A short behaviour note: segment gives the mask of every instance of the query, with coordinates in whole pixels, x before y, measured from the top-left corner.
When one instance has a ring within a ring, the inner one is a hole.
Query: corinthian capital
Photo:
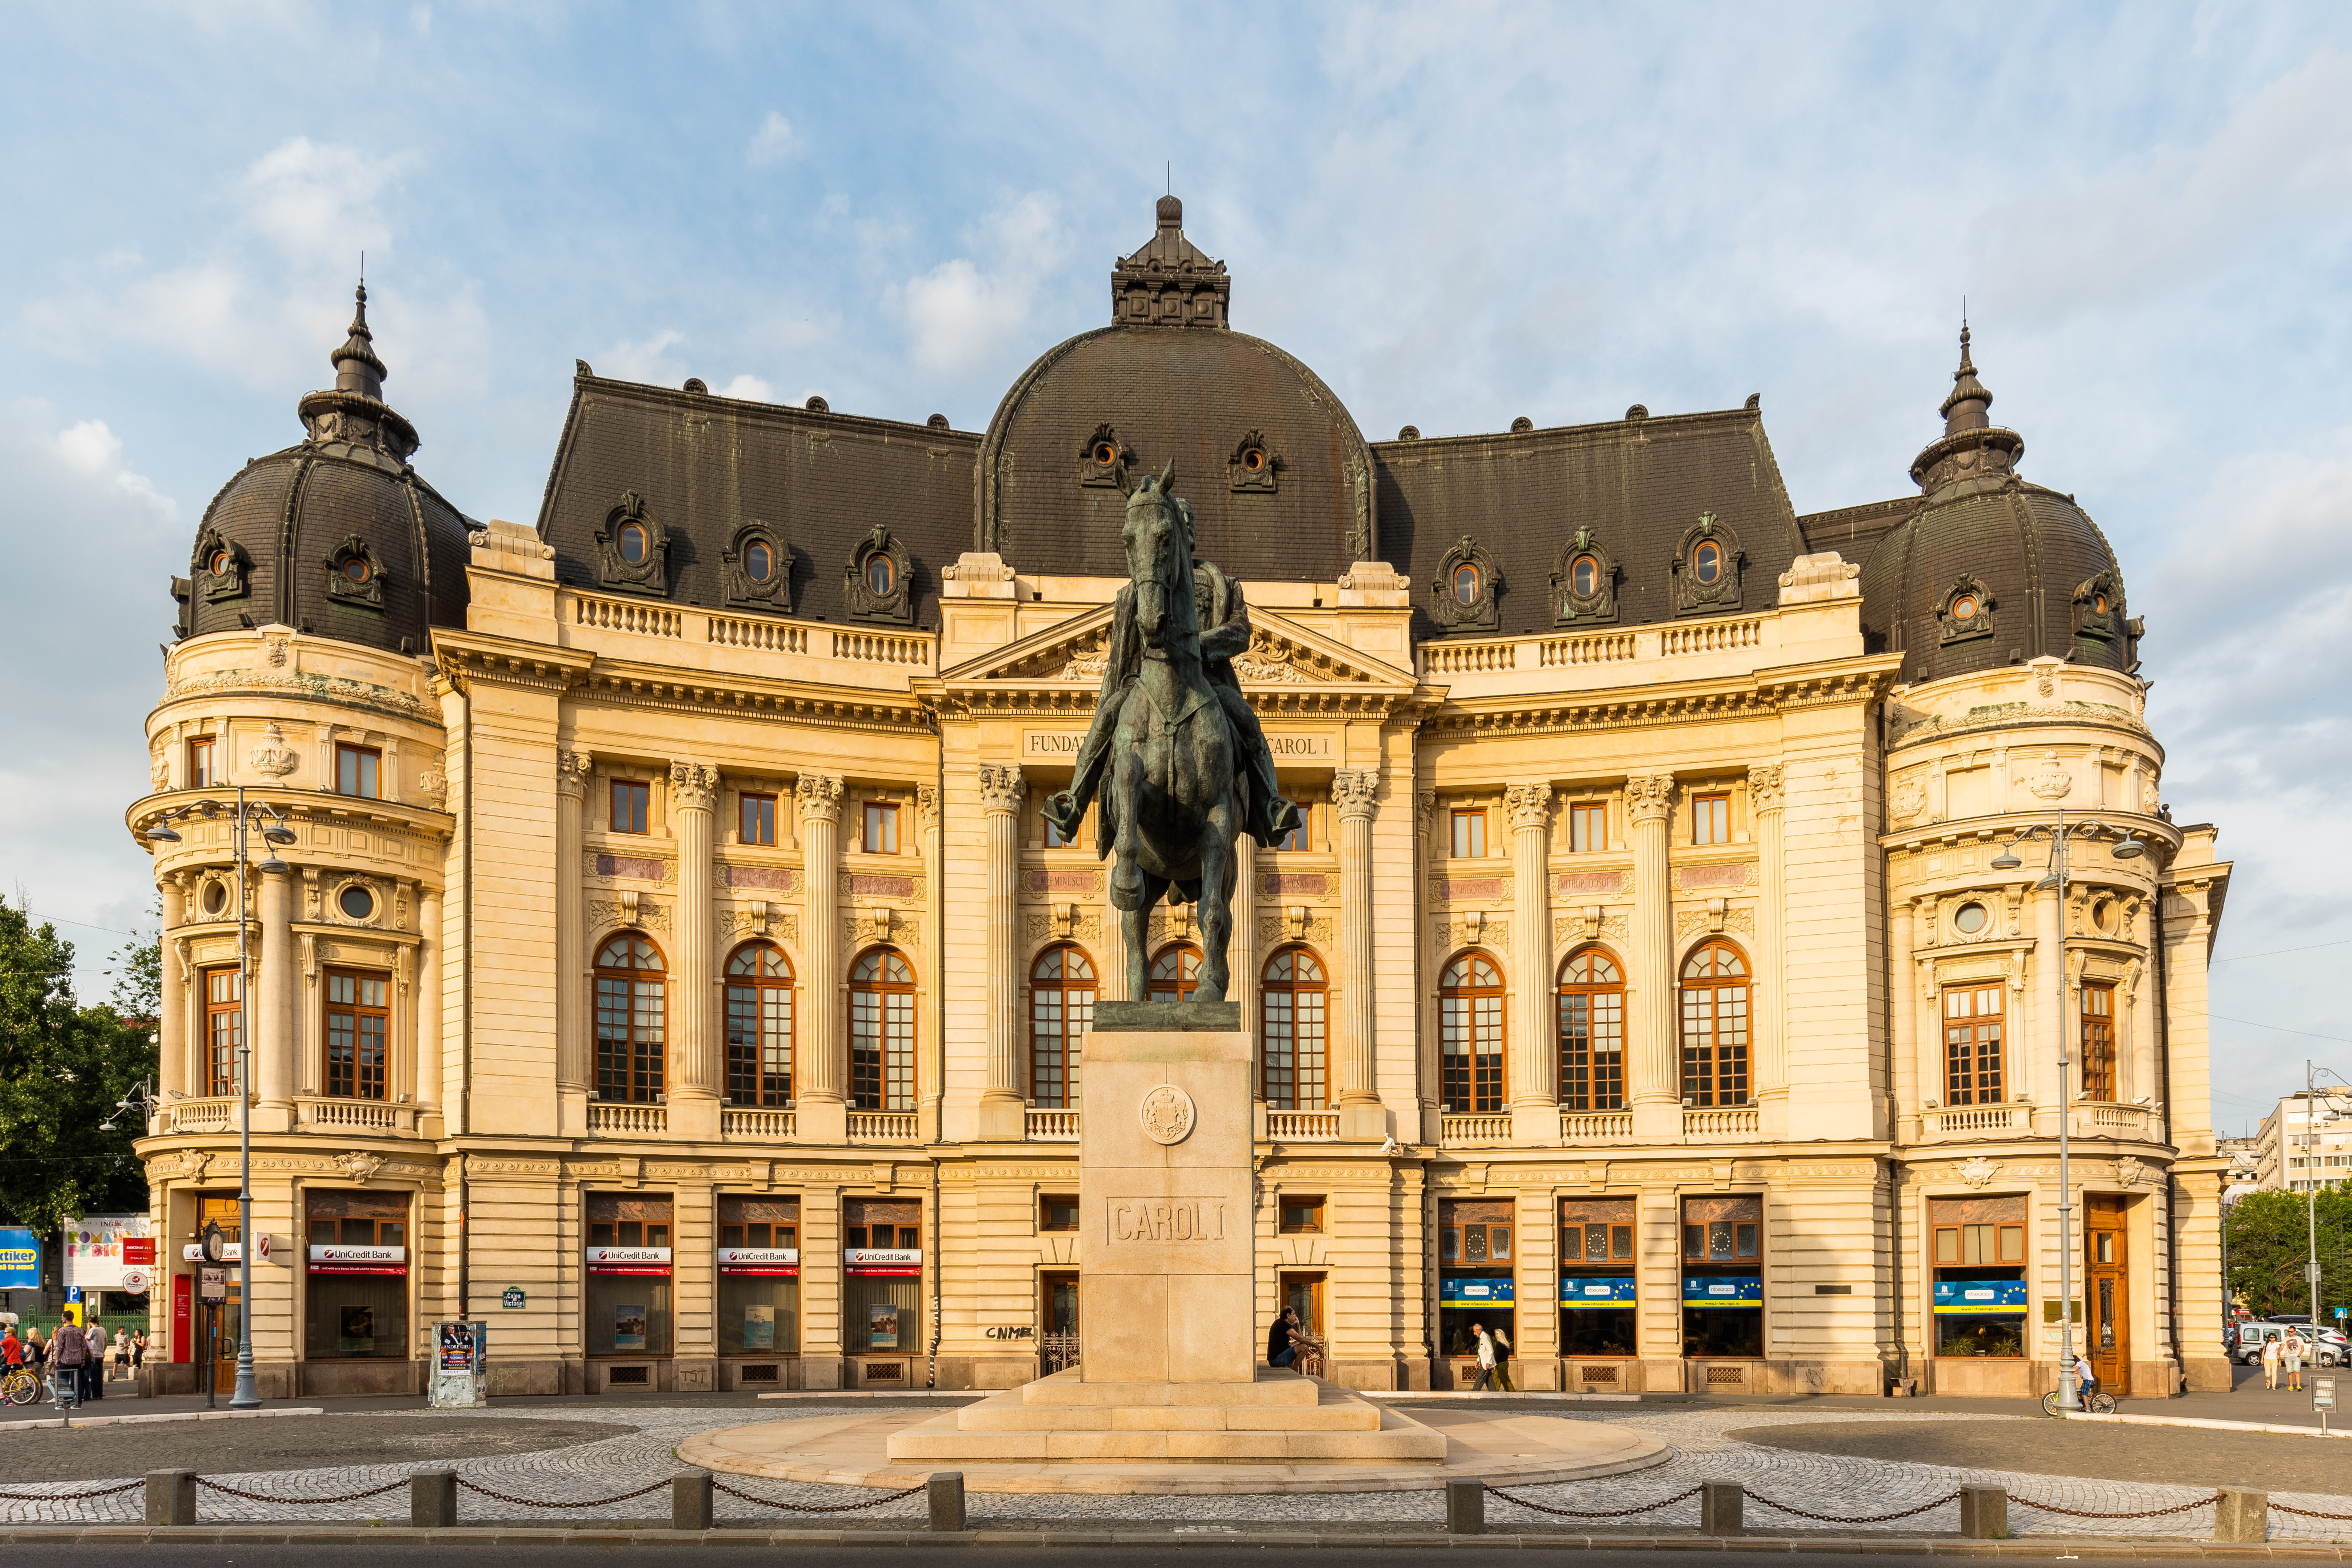
[[[675,761],[670,764],[669,780],[672,803],[679,809],[709,811],[715,808],[719,775],[719,769],[706,764]]]
[[[1629,819],[1635,822],[1666,819],[1672,813],[1675,784],[1671,775],[1637,775],[1628,777],[1624,784]]]
[[[1785,789],[1783,763],[1755,764],[1748,769],[1748,779],[1752,809],[1759,813],[1779,811],[1783,808]]]
[[[1377,770],[1340,770],[1334,773],[1331,788],[1331,800],[1341,820],[1368,818],[1373,814],[1380,776]]]
[[[1538,828],[1548,826],[1551,803],[1552,792],[1547,784],[1508,785],[1504,795],[1507,818],[1512,829]]]
[[[838,776],[803,773],[795,780],[794,794],[799,811],[803,818],[832,822],[838,822],[845,782]]]
[[[1011,764],[982,764],[978,770],[985,810],[993,813],[1013,813],[1019,810],[1026,791],[1025,780],[1020,767]]]
[[[580,800],[584,798],[593,764],[593,755],[584,752],[559,751],[557,765],[557,782],[560,794],[568,799]]]

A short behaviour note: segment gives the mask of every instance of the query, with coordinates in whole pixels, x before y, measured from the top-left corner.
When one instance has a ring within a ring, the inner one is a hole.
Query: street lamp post
[[[257,826],[269,852],[256,868],[264,876],[285,876],[291,868],[275,854],[278,847],[297,842],[283,813],[260,802],[247,804],[243,784],[239,784],[231,811],[233,860],[237,868],[237,924],[239,1037],[236,1051],[240,1142],[238,1354],[231,1409],[251,1409],[262,1404],[256,1384],[252,1342],[252,1264],[257,1243],[252,1219],[250,1114],[253,1101],[251,1079],[252,1009],[247,902],[250,830]],[[212,818],[222,810],[218,802],[205,800],[163,813],[144,829],[148,840],[176,844],[180,837],[168,824],[193,812]],[[211,1378],[207,1377],[207,1399],[211,1401]]]
[[[1994,869],[2012,871],[2023,864],[2013,851],[2018,845],[2042,838],[2051,845],[2050,869],[2033,890],[2054,890],[2057,905],[2058,951],[2051,956],[2057,1022],[2058,1060],[2061,1294],[2061,1367],[2057,1405],[2062,1412],[2081,1412],[2074,1340],[2074,1258],[2071,1151],[2072,1099],[2067,1075],[2075,1030],[2069,1027],[2065,1005],[2066,890],[2070,874],[2070,843],[2074,837],[2094,837],[2109,830],[2105,825],[2087,819],[2068,826],[2063,807],[2059,808],[2055,826],[2038,824],[2028,826],[2004,843],[2002,853],[1990,863]],[[2125,827],[2111,853],[2116,859],[2133,859],[2144,855],[2146,847]]]

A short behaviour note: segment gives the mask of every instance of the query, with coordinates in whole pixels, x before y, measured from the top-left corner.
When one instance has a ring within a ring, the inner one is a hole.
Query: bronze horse
[[[1191,510],[1172,494],[1173,463],[1130,490],[1121,536],[1131,581],[1116,600],[1108,667],[1096,718],[1071,790],[1054,796],[1045,812],[1066,835],[1074,835],[1090,796],[1102,785],[1098,853],[1116,856],[1110,881],[1111,902],[1122,914],[1129,997],[1145,998],[1149,910],[1174,886],[1180,900],[1198,903],[1203,958],[1192,1000],[1217,1003],[1226,994],[1235,858],[1234,844],[1248,817],[1241,739],[1207,672],[1195,590]]]

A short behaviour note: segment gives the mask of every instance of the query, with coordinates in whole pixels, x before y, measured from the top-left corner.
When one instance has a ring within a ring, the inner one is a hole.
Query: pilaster
[[[842,1144],[847,1142],[845,976],[843,972],[841,917],[839,899],[839,824],[844,782],[839,776],[803,773],[796,780],[794,795],[801,822],[807,922],[803,942],[808,972],[801,992],[807,1009],[806,1058],[796,1065],[797,1131],[803,1142]],[[833,1331],[838,1352],[837,1314]]]
[[[1773,1139],[1785,1134],[1790,1082],[1787,1058],[1786,997],[1790,956],[1785,943],[1784,768],[1779,763],[1751,765],[1748,776],[1749,806],[1758,857],[1756,984],[1751,987],[1752,1025],[1755,1039],[1755,1083],[1763,1135]]]
[[[1633,849],[1633,905],[1629,931],[1629,981],[1627,1005],[1630,1039],[1629,1107],[1633,1113],[1634,1138],[1639,1142],[1680,1142],[1682,1131],[1672,967],[1671,896],[1668,864],[1668,832],[1675,786],[1671,775],[1634,775],[1626,779],[1625,795]]]
[[[293,887],[289,873],[281,872],[259,877],[261,952],[254,993],[255,1045],[253,1130],[257,1132],[287,1131],[292,1127],[295,1055],[294,1026],[294,990],[299,972],[291,927]]]
[[[672,1072],[668,1125],[672,1134],[702,1141],[718,1137],[720,1083],[719,1032],[716,1022],[720,980],[713,952],[712,831],[719,773],[714,766],[675,760],[669,769],[669,801],[677,850],[677,905],[673,932],[674,962],[673,1005],[677,1010],[671,1043]]]
[[[1556,1029],[1549,909],[1549,831],[1552,793],[1548,783],[1510,784],[1505,791],[1505,814],[1509,832],[1514,889],[1511,936],[1510,1022],[1506,1039],[1516,1143],[1550,1146],[1559,1141]]]
[[[1026,795],[1025,780],[1018,765],[985,763],[979,769],[985,831],[986,882],[982,918],[985,928],[987,1035],[986,1080],[979,1105],[979,1137],[984,1141],[1023,1141],[1026,1135],[1020,1009],[1019,947],[1016,922],[1020,809]]]
[[[583,814],[593,759],[586,752],[558,751],[556,757],[555,952],[554,1010],[557,1034],[556,1075],[560,1126],[565,1135],[582,1136],[586,1131],[586,1097],[591,1084],[591,1050],[585,1001],[590,980],[585,946]]]
[[[1340,1136],[1344,1141],[1378,1141],[1388,1136],[1387,1115],[1378,1098],[1375,1077],[1376,1018],[1373,966],[1371,828],[1381,775],[1376,770],[1339,770],[1334,773],[1331,797],[1339,826],[1341,902],[1338,963],[1342,1047],[1339,1079]]]

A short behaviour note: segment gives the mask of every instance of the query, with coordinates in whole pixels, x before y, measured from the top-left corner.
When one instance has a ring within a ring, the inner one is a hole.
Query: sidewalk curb
[[[2102,1415],[2077,1412],[2061,1418],[2071,1420],[2249,1432],[2271,1433],[2334,1438],[2352,1437],[2352,1431],[2319,1429],[2292,1425],[2238,1422],[2197,1417],[2137,1415],[2119,1414]]]
[[[1354,1390],[1360,1396],[1373,1400],[1403,1401],[1516,1401],[1580,1402],[1622,1404],[1642,1404],[1643,1396],[1637,1394],[1569,1393],[1554,1391],[1517,1391],[1507,1393],[1482,1393],[1464,1391]]]
[[[761,1400],[803,1400],[826,1402],[847,1400],[899,1399],[963,1399],[975,1401],[986,1398],[996,1390],[904,1390],[796,1391],[761,1393],[755,1396]]]
[[[0,1432],[61,1428],[84,1429],[131,1424],[146,1424],[325,1415],[324,1407],[273,1407],[253,1410],[217,1410],[98,1416],[48,1418],[0,1422]]]

